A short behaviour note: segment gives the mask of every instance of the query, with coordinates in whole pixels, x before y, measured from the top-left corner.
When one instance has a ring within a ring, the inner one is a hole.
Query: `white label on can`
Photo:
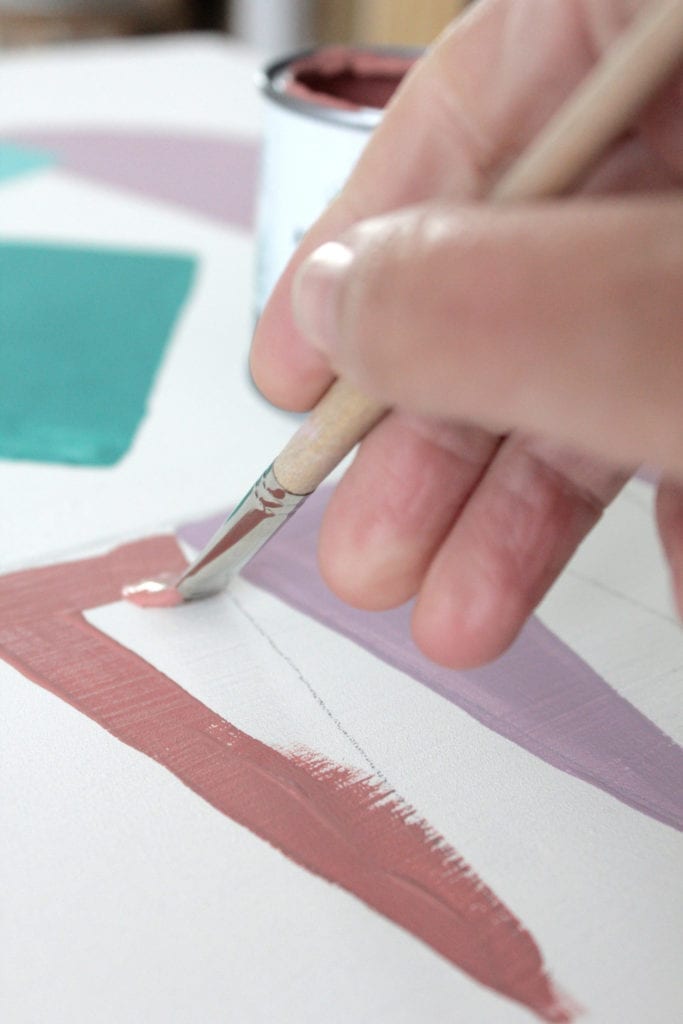
[[[370,136],[370,129],[311,117],[268,100],[266,106],[258,220],[258,240],[255,297],[256,315],[260,314],[271,291],[303,235],[341,189]]]

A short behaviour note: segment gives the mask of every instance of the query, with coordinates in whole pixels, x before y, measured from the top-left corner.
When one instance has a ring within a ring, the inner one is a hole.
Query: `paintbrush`
[[[672,73],[683,56],[683,0],[666,0],[646,9],[608,51],[524,153],[501,178],[488,199],[497,204],[561,195],[589,169],[601,153],[624,132],[645,104]],[[167,605],[215,593],[224,588],[232,576],[250,560],[388,410],[364,396],[342,380],[335,381],[295,434],[213,537],[208,545],[178,579],[146,581],[126,589],[126,596],[137,603]]]

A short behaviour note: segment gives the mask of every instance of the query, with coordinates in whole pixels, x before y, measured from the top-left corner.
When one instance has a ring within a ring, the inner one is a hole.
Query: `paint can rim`
[[[380,107],[360,106],[353,108],[335,106],[306,99],[296,94],[289,93],[284,89],[285,75],[289,68],[297,62],[308,59],[325,50],[334,49],[356,55],[366,55],[390,59],[416,60],[424,51],[419,47],[399,46],[362,46],[317,46],[306,48],[268,62],[256,77],[257,86],[265,97],[295,113],[338,125],[370,131],[376,127],[382,118],[384,111]]]

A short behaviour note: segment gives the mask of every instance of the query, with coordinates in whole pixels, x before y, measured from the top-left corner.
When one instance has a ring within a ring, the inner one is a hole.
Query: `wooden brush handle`
[[[273,469],[280,485],[292,494],[309,494],[316,488],[374,425],[384,416],[387,410],[380,404],[367,398],[346,382],[340,379],[334,382],[275,460]]]
[[[683,49],[683,0],[663,0],[658,4],[648,7],[616,43],[493,189],[489,200],[495,204],[519,201],[560,194],[586,172],[600,153],[626,129],[646,102],[670,75],[681,60]],[[274,462],[273,469],[282,487],[294,494],[307,494],[313,491],[387,411],[341,380],[336,380]]]
[[[495,187],[489,200],[495,203],[556,196],[564,192],[586,173],[599,155],[631,125],[642,108],[680,64],[683,56],[683,0],[662,0],[650,5],[616,41]]]

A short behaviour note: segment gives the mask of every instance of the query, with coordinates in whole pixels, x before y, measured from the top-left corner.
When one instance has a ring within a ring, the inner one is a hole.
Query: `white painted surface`
[[[4,889],[0,937],[0,1017],[11,1024],[178,1024],[360,1022],[514,1024],[532,1020],[528,1012],[478,986],[422,945],[353,898],[301,869],[205,804],[166,772],[0,661],[0,873]],[[244,583],[235,594],[283,653],[271,648],[236,612],[229,596],[191,610],[191,628],[169,630],[174,612],[145,614],[118,603],[88,613],[92,622],[151,661],[236,724],[271,743],[310,743],[348,764],[362,764],[358,744],[398,790],[444,834],[533,932],[556,979],[587,1007],[585,1020],[603,1024],[667,1024],[681,1015],[679,835],[533,757],[358,648]],[[0,462],[1,571],[109,544],[210,511],[237,497],[290,431],[289,418],[268,409],[250,388],[244,370],[249,337],[250,241],[243,235],[181,212],[47,169],[0,190],[0,233],[5,237],[139,245],[198,252],[203,262],[198,284],[178,330],[134,449],[118,468],[104,471]],[[0,65],[0,126],[112,125],[255,133],[258,117],[250,76],[259,61],[250,53],[210,39],[65,48],[40,57],[10,57]],[[679,735],[683,650],[651,521],[649,487],[634,483],[611,510],[541,607],[541,618],[625,696],[668,732]],[[344,737],[302,684],[294,664],[357,744]],[[233,100],[227,106],[215,91],[222,84]]]

